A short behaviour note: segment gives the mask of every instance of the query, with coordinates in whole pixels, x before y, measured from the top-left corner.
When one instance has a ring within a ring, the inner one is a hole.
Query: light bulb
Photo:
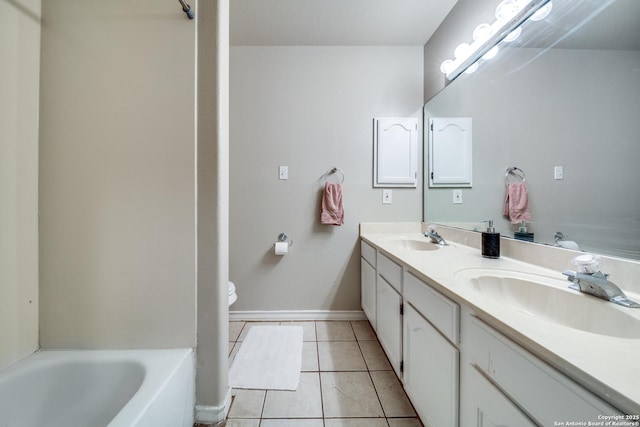
[[[499,46],[495,46],[482,56],[482,59],[487,60],[489,60],[495,57],[497,54],[499,50]]]
[[[470,45],[466,43],[461,43],[461,44],[457,46],[454,52],[454,55],[456,59],[463,60],[467,58],[469,54],[470,50]]]
[[[490,24],[482,23],[475,28],[473,32],[473,37],[474,41],[482,41],[486,40],[491,37],[492,33],[493,35],[493,30]]]
[[[444,61],[443,61],[440,67],[441,72],[445,74],[447,74],[451,72],[454,68],[454,61],[448,59]]]
[[[553,5],[551,1],[547,3],[542,7],[537,10],[530,18],[530,20],[534,21],[538,21],[543,19],[547,17],[551,11],[553,6]]]
[[[518,27],[507,35],[503,40],[505,42],[511,42],[517,39],[519,36],[521,32],[521,27]]]
[[[478,64],[477,62],[469,66],[465,71],[465,73],[470,74],[471,74],[477,70],[478,68]]]
[[[520,9],[519,3],[515,0],[503,0],[496,8],[495,16],[498,21],[507,21],[512,18],[517,14]]]

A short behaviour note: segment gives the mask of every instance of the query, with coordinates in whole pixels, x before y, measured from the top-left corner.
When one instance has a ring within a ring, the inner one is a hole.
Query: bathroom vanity
[[[576,252],[504,239],[501,259],[486,259],[479,254],[479,234],[437,225],[438,230],[449,246],[433,244],[424,235],[426,223],[362,223],[361,227],[362,307],[422,421],[427,426],[516,426],[593,425],[639,425],[640,405],[640,309],[630,309],[568,289],[569,283],[561,273]],[[638,273],[640,262],[603,259],[603,270],[614,269],[612,278],[624,280]],[[614,280],[632,298],[638,299],[638,289],[629,289],[622,280]],[[610,421],[622,424],[605,424]]]

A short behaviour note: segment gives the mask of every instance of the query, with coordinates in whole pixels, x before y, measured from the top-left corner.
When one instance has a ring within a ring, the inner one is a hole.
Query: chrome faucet
[[[424,233],[425,237],[426,237],[430,238],[431,242],[432,242],[441,246],[448,246],[448,244],[439,234],[435,229],[431,228],[426,232]]]
[[[570,236],[568,236],[561,232],[556,232],[554,236],[554,238],[556,246],[560,245],[559,244],[558,242],[562,240],[566,240],[566,238]]]
[[[616,285],[608,280],[609,275],[599,271],[595,273],[581,273],[570,270],[562,271],[562,275],[566,275],[569,281],[574,283],[568,287],[592,295],[629,308],[640,308],[640,304],[627,298],[623,291]]]

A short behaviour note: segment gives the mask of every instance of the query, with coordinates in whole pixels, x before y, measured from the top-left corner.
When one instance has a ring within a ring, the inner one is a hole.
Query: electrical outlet
[[[392,190],[390,189],[383,189],[382,203],[385,204],[391,204],[392,202]]]
[[[462,204],[462,190],[460,189],[454,189],[452,190],[453,204]]]
[[[279,179],[282,180],[287,180],[288,178],[288,166],[280,166],[279,169]]]
[[[554,169],[554,179],[557,180],[563,180],[564,178],[563,166],[555,166]]]

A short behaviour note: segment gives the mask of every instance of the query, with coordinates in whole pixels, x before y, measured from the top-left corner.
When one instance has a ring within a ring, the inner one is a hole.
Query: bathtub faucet
[[[573,283],[570,288],[592,295],[629,308],[640,308],[640,304],[627,298],[623,291],[616,285],[608,280],[609,275],[599,271],[595,273],[581,273],[570,270],[565,270],[562,274],[566,276]]]

